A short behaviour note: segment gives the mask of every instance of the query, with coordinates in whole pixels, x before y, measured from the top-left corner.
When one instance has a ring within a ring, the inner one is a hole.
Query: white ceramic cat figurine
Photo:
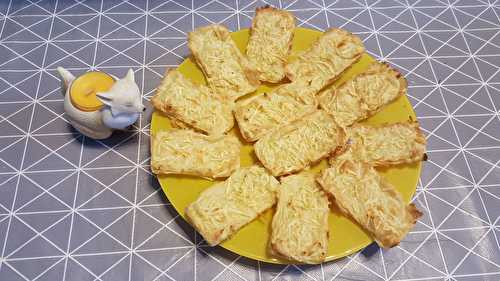
[[[65,88],[63,92],[65,96],[64,107],[67,116],[73,127],[83,134],[94,139],[104,139],[109,137],[112,133],[114,129],[124,129],[135,123],[141,113],[146,109],[142,103],[140,90],[135,82],[133,70],[131,68],[123,79],[119,79],[113,76],[116,81],[109,91],[96,94],[97,98],[105,105],[100,109],[95,111],[83,111],[74,106],[71,100],[69,92],[71,88],[71,84],[76,77],[63,67],[56,68],[63,79]]]

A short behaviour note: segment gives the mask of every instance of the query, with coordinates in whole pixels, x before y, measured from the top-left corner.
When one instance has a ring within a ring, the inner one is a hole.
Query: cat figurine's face
[[[124,113],[139,113],[145,111],[145,107],[142,103],[142,99],[140,91],[135,81],[133,69],[130,69],[124,78],[117,80],[113,85],[109,91],[96,94],[98,99],[106,105],[110,107],[113,115]]]

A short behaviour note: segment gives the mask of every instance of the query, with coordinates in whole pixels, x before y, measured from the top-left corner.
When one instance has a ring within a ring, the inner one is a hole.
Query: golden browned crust
[[[406,204],[395,187],[382,178],[371,165],[355,160],[348,154],[343,154],[331,163],[331,167],[323,170],[317,180],[324,190],[335,198],[335,201],[341,211],[346,215],[351,217],[356,221],[367,231],[371,234],[374,239],[381,247],[388,248],[395,246],[404,238],[414,225],[421,214],[413,204]]]
[[[313,88],[309,87],[309,81],[298,80],[291,83],[282,85],[268,93],[264,93],[253,98],[236,103],[236,107],[234,113],[236,119],[241,133],[245,140],[251,142],[258,140],[268,132],[273,129],[295,121],[316,110],[318,103],[315,96],[316,92]]]
[[[188,46],[195,59],[205,76],[209,85],[215,93],[226,99],[233,101],[240,97],[252,92],[256,90],[260,84],[258,77],[259,73],[255,69],[241,53],[232,39],[229,30],[221,25],[216,24],[202,27],[201,27],[189,33],[188,38]]]
[[[345,145],[346,137],[345,131],[336,124],[331,116],[322,110],[318,110],[310,114],[295,122],[271,131],[254,144],[255,153],[262,164],[275,176],[285,175],[300,171],[322,159],[336,152],[338,148]]]
[[[426,150],[426,141],[425,137],[420,129],[418,122],[401,122],[393,124],[374,126],[360,124],[356,124],[349,128],[347,130],[350,145],[349,150],[353,157],[361,161],[377,166],[385,166],[398,164],[411,163],[423,160]]]
[[[326,32],[314,42],[308,50],[300,53],[297,59],[287,63],[286,68],[286,76],[292,81],[301,78],[312,80],[312,86],[318,89],[318,90],[331,83],[343,72],[350,66],[361,58],[364,51],[364,47],[362,41],[356,36],[342,29],[332,28]]]
[[[151,137],[151,169],[154,174],[183,174],[211,178],[227,177],[240,166],[240,141],[234,136],[225,135],[223,136],[208,136],[188,130],[173,129],[168,131],[162,131],[156,134]]]
[[[328,247],[329,228],[328,226],[329,204],[328,198],[315,181],[314,174],[308,172],[304,172],[300,174],[288,176],[281,178],[281,186],[278,192],[278,201],[275,213],[272,222],[272,231],[269,245],[271,253],[277,255],[300,262],[314,264],[323,262],[326,256]]]
[[[172,128],[179,129],[189,129],[199,133],[205,133],[192,127],[189,124],[185,123],[182,121],[172,117],[169,117],[167,116],[168,119]]]
[[[290,54],[295,26],[295,17],[289,12],[266,6],[265,7],[257,8],[250,31],[250,36],[246,51],[247,57],[251,64],[255,66],[260,73],[259,79],[263,81],[274,82],[280,82],[285,76],[285,65],[289,54]]]
[[[229,131],[234,125],[234,120],[232,112],[232,103],[226,101],[221,99],[212,93],[209,88],[202,85],[197,85],[187,79],[177,70],[171,69],[166,72],[167,73],[158,87],[155,95],[151,100],[154,107],[168,116],[173,121],[178,124],[182,123],[190,127],[208,134],[219,135]]]
[[[396,70],[384,63],[373,62],[366,71],[354,77],[336,88],[328,89],[322,92],[319,99],[320,107],[332,115],[340,126],[346,127],[375,114],[385,106],[406,93],[407,89],[407,83],[404,77]]]
[[[276,194],[280,183],[263,168],[255,165],[254,166],[241,168],[235,171],[229,178],[222,182],[213,185],[201,193],[197,200],[193,202],[186,208],[185,212],[188,220],[205,239],[209,245],[214,246],[229,238],[242,227],[256,218],[262,213],[273,206],[276,201]]]

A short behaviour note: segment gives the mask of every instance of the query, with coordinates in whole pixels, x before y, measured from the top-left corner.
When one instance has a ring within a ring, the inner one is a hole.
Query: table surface
[[[381,250],[373,246],[343,259],[316,266],[284,266],[263,264],[237,256],[223,249],[203,246],[201,238],[176,213],[165,198],[149,168],[149,127],[151,106],[132,131],[117,133],[109,140],[95,141],[81,136],[71,128],[63,111],[63,99],[56,67],[63,65],[77,74],[96,69],[123,76],[129,68],[133,68],[145,101],[150,99],[166,68],[178,65],[188,54],[185,35],[196,27],[218,22],[234,30],[250,26],[255,7],[267,4],[260,1],[101,1],[0,1],[0,280],[292,280],[500,280],[500,116],[500,4],[495,1],[425,1],[385,0],[381,1],[345,0],[272,1],[268,3],[295,12],[299,26],[323,30],[332,27],[341,27],[360,35],[371,55],[388,61],[406,75],[409,83],[408,94],[428,141],[429,159],[425,163],[414,201],[424,216],[400,245],[389,250]]]

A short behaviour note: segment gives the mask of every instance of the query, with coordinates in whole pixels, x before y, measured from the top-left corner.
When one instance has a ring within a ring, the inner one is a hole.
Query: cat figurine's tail
[[[66,92],[66,90],[69,85],[75,78],[75,76],[70,72],[64,68],[62,67],[57,67],[57,70],[62,78],[62,80],[64,87],[62,92],[64,96]]]

